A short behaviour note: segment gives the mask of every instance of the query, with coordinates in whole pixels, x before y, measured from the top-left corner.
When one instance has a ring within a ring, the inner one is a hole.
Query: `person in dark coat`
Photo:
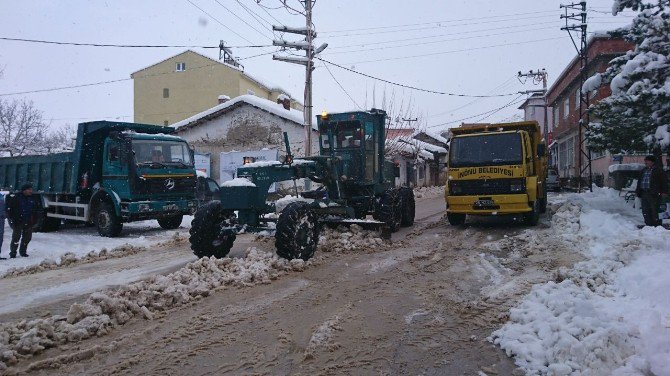
[[[22,186],[20,193],[14,193],[9,195],[6,202],[6,211],[10,226],[13,229],[10,247],[10,257],[15,258],[18,250],[21,257],[28,257],[27,250],[28,245],[32,237],[32,229],[35,222],[35,212],[38,207],[36,200],[32,195],[32,185],[28,183]]]
[[[657,213],[661,202],[661,197],[667,196],[668,192],[668,184],[667,177],[662,168],[656,165],[656,158],[649,154],[644,161],[646,167],[641,171],[636,188],[636,194],[641,200],[641,207],[646,226],[657,226],[662,224]]]
[[[1,252],[4,236],[5,214],[6,209],[5,200],[4,194],[0,193],[0,254],[1,256]],[[6,258],[0,256],[0,261],[1,260],[5,260]]]

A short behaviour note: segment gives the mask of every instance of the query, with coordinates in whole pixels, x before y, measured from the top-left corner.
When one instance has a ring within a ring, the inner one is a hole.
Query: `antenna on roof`
[[[224,63],[239,68],[243,71],[244,71],[244,66],[237,62],[234,58],[231,49],[225,46],[225,42],[222,40],[220,40],[219,49],[219,60],[223,60]]]

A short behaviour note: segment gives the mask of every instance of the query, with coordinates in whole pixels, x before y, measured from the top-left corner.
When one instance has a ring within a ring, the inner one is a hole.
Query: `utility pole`
[[[534,82],[537,80],[541,80],[543,84],[543,90],[540,92],[543,94],[544,104],[544,114],[543,129],[545,145],[548,147],[549,140],[548,137],[549,132],[548,121],[548,116],[547,79],[548,75],[545,68],[541,68],[543,69],[535,71],[531,70],[527,73],[518,72],[518,77],[532,77]],[[526,94],[539,91],[525,91]]]
[[[586,0],[576,3],[559,6],[565,10],[565,14],[561,15],[561,19],[565,19],[565,26],[560,29],[567,31],[577,52],[580,61],[579,108],[579,118],[578,131],[579,142],[578,165],[579,176],[578,181],[578,190],[581,191],[583,187],[582,177],[587,173],[588,188],[592,191],[592,184],[593,182],[591,160],[591,152],[585,142],[584,132],[588,129],[590,120],[588,110],[590,98],[587,93],[583,93],[582,88],[587,78],[588,72],[587,33],[587,21]],[[581,33],[580,44],[579,47],[573,37],[571,31],[577,31]],[[576,21],[577,23],[569,24],[568,21]]]
[[[300,2],[304,5],[306,25],[303,29],[299,27],[295,28],[284,26],[273,26],[273,31],[277,31],[287,33],[305,35],[304,41],[290,42],[282,40],[274,40],[272,45],[287,48],[291,48],[305,51],[305,58],[289,57],[277,55],[273,55],[273,60],[276,60],[305,66],[304,112],[305,142],[305,156],[311,156],[312,138],[312,112],[313,108],[312,101],[312,73],[314,69],[313,58],[327,47],[326,42],[316,49],[313,45],[313,41],[316,37],[316,32],[313,27],[312,18],[312,11],[315,0],[305,0]],[[283,5],[287,6],[285,0]]]

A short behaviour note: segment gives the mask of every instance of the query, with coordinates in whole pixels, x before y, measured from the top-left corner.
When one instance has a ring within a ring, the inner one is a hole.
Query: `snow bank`
[[[221,184],[221,187],[256,187],[256,185],[252,182],[246,178],[240,177],[239,178],[235,178],[231,180],[226,181]]]
[[[72,305],[66,315],[56,315],[45,318],[0,324],[0,370],[17,363],[19,358],[24,358],[40,353],[46,349],[67,343],[78,342],[87,338],[106,334],[115,326],[124,324],[134,317],[142,317],[150,321],[158,313],[209,295],[213,290],[229,286],[248,286],[268,283],[289,271],[302,271],[309,262],[298,260],[287,261],[267,252],[259,251],[255,248],[249,248],[245,257],[237,259],[226,258],[222,259],[203,258],[189,264],[175,272],[167,275],[156,275],[147,280],[137,282],[123,286],[115,290],[94,293],[83,303],[76,303]]]
[[[181,236],[188,232],[193,216],[184,216],[181,227],[176,230],[167,231],[161,228],[155,220],[149,220],[124,224],[124,228],[120,237],[112,238],[99,236],[95,227],[65,227],[56,232],[42,233],[34,233],[28,248],[29,257],[11,259],[0,262],[0,276],[7,274],[11,270],[16,270],[50,264],[59,264],[63,262],[62,258],[79,258],[86,257],[91,251],[98,252],[104,249],[112,249],[122,247],[148,247],[172,240],[176,232]],[[4,237],[2,255],[6,258],[11,238],[12,230],[5,221]]]
[[[439,196],[444,195],[445,186],[431,186],[429,187],[420,187],[414,188],[414,194],[415,198],[430,198]]]
[[[348,227],[341,227],[337,229],[324,228],[321,232],[319,240],[319,246],[318,250],[324,252],[344,252],[359,251],[376,252],[388,248],[390,242],[384,240],[380,237],[380,233],[376,231],[363,230],[361,226],[353,224]]]
[[[609,173],[612,173],[616,171],[638,171],[642,170],[645,166],[644,164],[636,163],[630,163],[626,164],[614,164],[609,166],[608,169]]]
[[[530,375],[650,375],[670,375],[670,274],[666,271],[670,262],[670,232],[661,228],[637,229],[636,224],[641,222],[640,212],[625,204],[614,189],[597,189],[592,193],[563,195],[555,204],[560,206],[551,226],[568,224],[564,227],[558,227],[564,240],[579,248],[587,260],[576,264],[572,269],[561,269],[553,282],[534,286],[520,305],[510,311],[510,321],[488,338],[515,358],[515,363]]]

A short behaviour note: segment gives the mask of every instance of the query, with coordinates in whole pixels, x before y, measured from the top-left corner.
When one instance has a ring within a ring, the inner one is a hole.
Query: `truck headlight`
[[[513,192],[522,192],[526,189],[525,188],[524,180],[520,179],[516,180],[512,180],[510,183],[510,191]]]

